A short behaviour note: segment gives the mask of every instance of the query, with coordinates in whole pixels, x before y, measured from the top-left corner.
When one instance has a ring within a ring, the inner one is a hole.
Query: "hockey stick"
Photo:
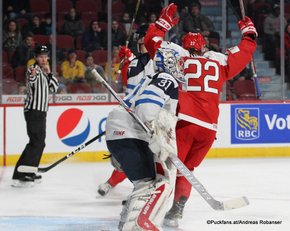
[[[105,131],[103,131],[103,132],[86,142],[73,151],[47,167],[42,167],[44,168],[38,167],[28,166],[24,165],[20,165],[17,169],[18,172],[29,173],[44,173],[48,171],[53,168],[59,164],[72,156],[77,153],[84,148],[104,135],[105,135]]]
[[[253,58],[253,56],[250,63],[251,67],[251,68],[253,72],[253,79],[255,86],[257,97],[259,98],[261,95],[259,87],[257,74],[256,70],[256,66]],[[245,19],[245,10],[243,0],[239,0],[240,7],[242,19]]]
[[[236,209],[247,205],[250,203],[246,197],[237,198],[225,201],[217,201],[209,194],[205,188],[200,182],[186,166],[181,162],[177,156],[169,156],[169,159],[178,170],[188,181],[202,197],[214,210],[223,210]],[[123,106],[126,111],[133,117],[144,130],[146,132],[152,137],[153,132],[150,128],[145,125],[142,121],[127,105],[116,93],[112,88],[103,78],[96,70],[92,70],[93,75],[95,76],[97,81],[101,82],[119,102],[121,106]]]
[[[140,4],[141,0],[138,0],[136,6],[134,14],[132,20],[129,30],[128,35],[126,41],[126,47],[128,47],[129,41],[133,31],[133,27],[136,19]]]
[[[140,4],[141,0],[137,0],[137,2],[134,14],[132,20],[129,30],[126,41],[125,46],[128,47],[130,38],[132,34],[133,30],[133,27],[136,19]],[[120,62],[119,68],[117,72],[118,73],[120,74],[125,60],[125,56]]]

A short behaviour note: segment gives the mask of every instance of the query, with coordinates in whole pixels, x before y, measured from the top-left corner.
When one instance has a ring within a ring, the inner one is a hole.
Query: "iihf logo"
[[[254,140],[258,138],[259,138],[260,134],[259,133],[259,109],[257,108],[236,108],[235,111],[235,136],[237,139],[244,140]]]
[[[84,116],[84,114],[82,110],[75,108],[70,108],[72,109],[65,110],[60,116],[57,122],[57,132],[58,136],[64,144],[68,145],[69,146],[77,146],[83,143],[87,138],[89,134],[90,130],[90,122],[86,116]]]

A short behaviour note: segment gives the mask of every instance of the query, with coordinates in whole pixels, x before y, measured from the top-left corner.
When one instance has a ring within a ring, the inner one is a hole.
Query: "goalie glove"
[[[177,6],[172,3],[170,5],[162,9],[161,13],[157,21],[155,22],[158,27],[163,31],[166,32],[169,30],[178,23],[179,19],[179,17],[174,17],[174,13],[175,14],[177,10]]]
[[[163,109],[162,108],[159,114],[159,115],[151,124],[153,128],[154,132],[153,136],[149,142],[149,147],[153,153],[155,153],[159,160],[163,162],[164,161],[166,161],[169,156],[173,155],[177,155],[176,136],[175,132],[175,128],[177,120],[177,117],[173,115],[167,111]]]
[[[244,20],[239,20],[238,23],[239,28],[241,32],[242,36],[248,36],[252,38],[252,39],[256,39],[257,36],[258,38],[258,34],[254,25],[252,21],[249,17],[248,17],[246,15]]]

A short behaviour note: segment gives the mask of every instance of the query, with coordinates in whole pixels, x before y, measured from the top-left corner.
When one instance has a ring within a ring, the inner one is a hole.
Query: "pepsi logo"
[[[79,109],[75,108],[70,108],[72,109],[65,110],[60,116],[57,122],[57,133],[59,138],[65,145],[72,146],[77,146],[83,143],[87,138],[89,134],[90,130],[90,123],[89,119],[85,116],[83,111]]]

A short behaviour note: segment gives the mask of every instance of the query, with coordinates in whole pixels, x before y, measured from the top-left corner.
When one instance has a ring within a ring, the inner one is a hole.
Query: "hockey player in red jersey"
[[[205,47],[206,43],[202,35],[198,33],[190,33],[186,34],[182,42],[182,47],[173,43],[163,41],[165,33],[178,23],[178,18],[174,16],[177,9],[176,5],[171,4],[162,10],[160,17],[156,22],[150,25],[144,40],[145,45],[152,58],[159,47],[168,47],[179,52],[184,59],[184,72],[186,81],[186,85],[183,90],[179,92],[178,115],[179,120],[176,126],[176,135],[178,152],[178,156],[184,163],[190,171],[195,169],[202,161],[212,145],[216,135],[219,112],[219,98],[224,82],[232,78],[244,69],[249,62],[256,48],[256,44],[255,40],[257,36],[256,29],[250,18],[246,18],[237,22],[242,35],[242,39],[238,45],[227,50],[225,54],[212,51],[205,52]],[[190,183],[182,176],[178,176],[176,182],[174,200],[172,207],[166,215],[164,222],[165,225],[176,227],[178,226],[178,219],[182,218],[183,210],[185,204],[190,195],[192,187]]]

